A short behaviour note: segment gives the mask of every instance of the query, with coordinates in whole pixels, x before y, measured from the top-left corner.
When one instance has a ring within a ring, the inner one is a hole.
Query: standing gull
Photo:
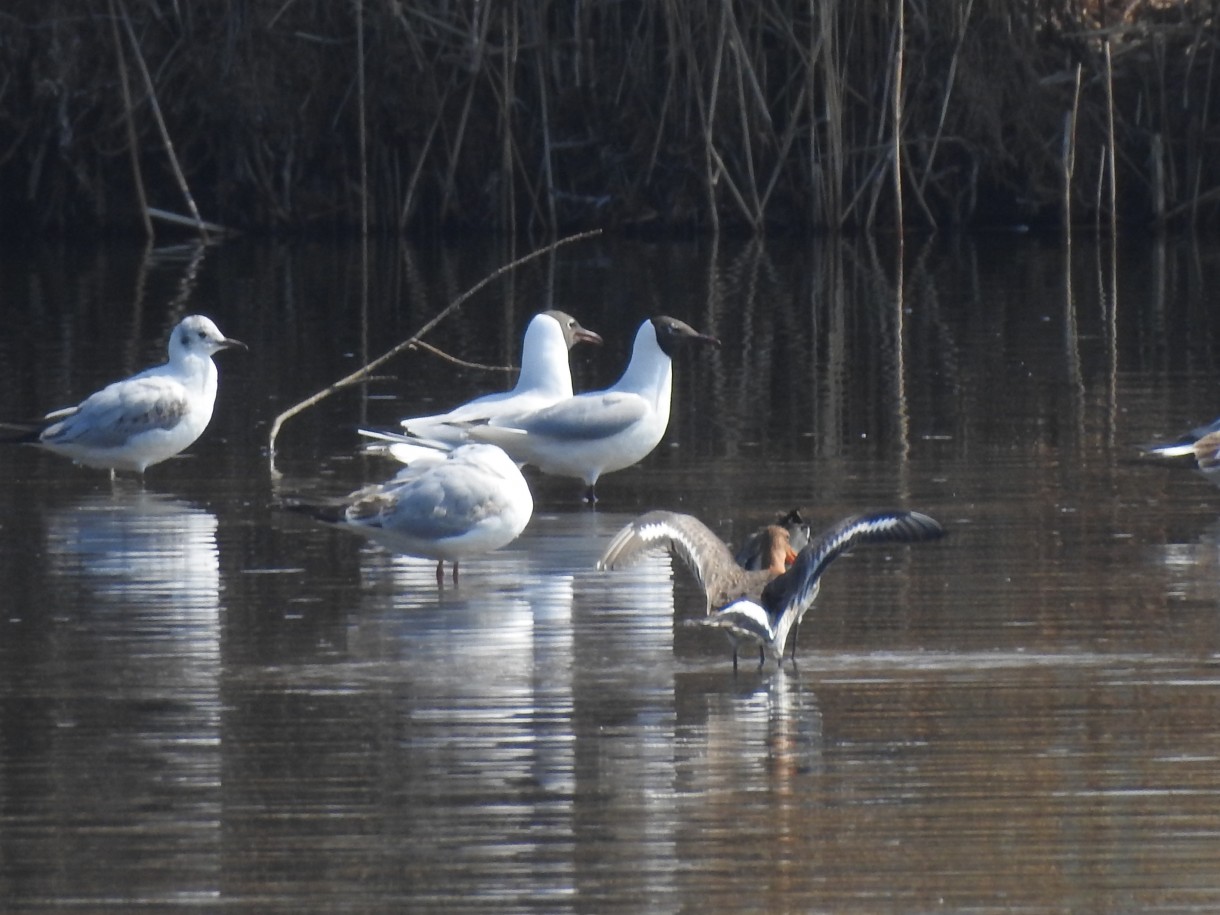
[[[211,421],[219,379],[212,355],[229,347],[248,348],[241,342],[224,336],[209,318],[193,314],[181,320],[170,335],[167,362],[96,391],[78,405],[49,413],[41,422],[21,425],[25,434],[9,440],[33,444],[87,466],[111,470],[128,470],[143,474],[147,468],[176,455],[196,441]]]
[[[747,642],[760,645],[760,665],[768,654],[781,661],[788,636],[792,632],[792,657],[795,662],[797,628],[819,592],[821,576],[832,560],[861,543],[912,542],[937,539],[945,533],[940,524],[927,515],[912,511],[893,511],[849,516],[822,532],[800,550],[788,571],[781,571],[779,544],[787,544],[787,530],[777,525],[767,529],[771,555],[769,567],[759,571],[747,571],[738,566],[725,544],[708,528],[692,516],[660,511],[647,513],[626,526],[613,539],[598,564],[598,569],[613,569],[625,565],[650,548],[663,547],[684,560],[706,592],[708,615],[686,624],[721,628],[733,644],[733,663],[736,671],[740,644]]]
[[[569,350],[578,343],[602,344],[603,340],[596,332],[586,329],[573,316],[558,310],[549,310],[533,316],[527,327],[523,342],[520,374],[514,387],[509,391],[480,396],[443,414],[406,418],[400,422],[407,434],[361,430],[362,435],[379,441],[368,449],[387,453],[404,463],[427,457],[428,446],[411,441],[416,436],[457,446],[468,439],[462,423],[486,422],[501,416],[518,414],[543,408],[573,395]]]
[[[413,463],[388,482],[360,489],[334,508],[291,503],[288,507],[368,537],[394,552],[436,560],[436,582],[442,585],[444,561],[451,561],[453,582],[457,584],[460,559],[500,548],[518,537],[532,516],[533,504],[528,486],[518,467],[499,447],[483,444],[466,444],[449,451],[432,449],[429,456]]]
[[[636,335],[629,364],[619,381],[608,389],[576,395],[539,410],[495,418],[486,423],[467,426],[469,438],[501,446],[516,462],[533,464],[545,473],[582,479],[586,486],[586,501],[596,502],[595,485],[601,475],[634,465],[652,452],[664,435],[669,421],[672,386],[672,356],[679,347],[692,342],[719,346],[719,341],[672,317],[660,316],[644,321]]]

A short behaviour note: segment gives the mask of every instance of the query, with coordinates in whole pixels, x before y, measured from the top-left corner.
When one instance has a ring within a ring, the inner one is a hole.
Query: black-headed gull
[[[299,504],[287,506],[368,537],[394,552],[436,560],[437,583],[442,584],[444,561],[451,562],[454,583],[458,580],[460,559],[501,548],[515,539],[524,529],[532,515],[533,501],[527,484],[515,462],[495,445],[474,443],[459,446],[450,451],[429,449],[429,455],[412,463],[389,481],[355,491],[338,506],[328,507]]]
[[[569,360],[569,350],[579,342],[602,344],[602,336],[585,328],[572,316],[559,310],[548,310],[535,315],[527,326],[523,342],[520,373],[512,390],[480,396],[443,414],[405,418],[401,422],[406,434],[361,430],[362,435],[379,441],[368,450],[387,453],[406,464],[427,456],[428,446],[415,443],[410,439],[419,437],[456,446],[468,439],[462,423],[486,422],[500,416],[537,410],[572,396],[573,389]]]
[[[719,341],[674,318],[662,315],[643,322],[636,335],[629,364],[618,382],[608,389],[579,394],[535,411],[497,417],[484,424],[466,426],[471,439],[499,445],[517,462],[533,464],[545,473],[582,479],[586,485],[586,500],[596,502],[595,485],[601,475],[634,465],[652,452],[664,435],[669,421],[672,384],[672,355],[680,346],[694,342],[719,346]]]
[[[219,379],[212,355],[229,347],[247,348],[244,343],[224,336],[210,318],[193,314],[181,320],[169,336],[167,362],[111,384],[89,396],[78,405],[48,413],[41,422],[21,425],[26,434],[10,440],[33,444],[87,466],[111,470],[129,470],[142,474],[149,467],[176,455],[196,441],[211,421]]]
[[[651,547],[665,547],[685,561],[707,592],[710,610],[707,617],[686,621],[688,625],[715,627],[725,631],[733,645],[733,663],[736,671],[739,647],[746,641],[760,646],[760,664],[768,654],[781,661],[788,637],[792,633],[792,659],[796,654],[796,629],[819,592],[821,575],[833,560],[858,544],[933,540],[945,535],[942,526],[928,515],[913,511],[890,511],[849,516],[814,537],[797,555],[789,570],[774,575],[775,557],[769,570],[750,572],[741,570],[722,541],[693,516],[651,511],[619,532],[604,555],[598,568],[618,568]],[[774,538],[773,547],[787,539],[785,529],[774,525],[767,533]],[[713,594],[707,584],[714,581],[736,584]]]

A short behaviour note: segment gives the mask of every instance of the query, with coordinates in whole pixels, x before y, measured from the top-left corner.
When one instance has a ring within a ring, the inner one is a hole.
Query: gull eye
[[[207,339],[207,333],[201,330],[197,332],[199,339],[203,340]]]

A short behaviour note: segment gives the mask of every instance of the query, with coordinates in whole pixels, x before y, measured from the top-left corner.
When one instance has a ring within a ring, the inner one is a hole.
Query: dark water
[[[221,354],[221,393],[212,427],[185,457],[151,469],[143,488],[26,448],[0,450],[0,897],[6,910],[481,911],[1215,911],[1220,898],[1220,491],[1194,472],[1137,462],[1134,445],[1220,413],[1219,247],[1133,239],[1114,252],[1003,235],[967,242],[908,242],[904,253],[866,243],[661,245],[592,242],[567,248],[496,283],[427,337],[446,352],[486,365],[514,361],[525,321],[541,307],[564,307],[608,340],[575,352],[577,387],[602,386],[618,374],[640,319],[669,312],[723,338],[723,349],[681,360],[668,438],[643,465],[603,478],[597,511],[580,507],[576,482],[530,475],[538,509],[524,535],[508,548],[464,563],[461,585],[437,591],[431,562],[400,557],[274,508],[277,495],[341,493],[393,469],[356,451],[355,425],[448,406],[508,379],[411,352],[375,384],[336,395],[284,426],[273,473],[266,438],[273,415],[411,334],[451,299],[517,253],[476,246],[433,250],[239,244],[199,252],[57,249],[0,257],[0,416],[25,416],[72,402],[104,382],[159,360],[167,330],[183,313],[205,311],[252,352]],[[731,540],[796,504],[823,524],[862,509],[905,505],[932,513],[951,530],[942,543],[861,550],[835,564],[802,631],[799,668],[733,671],[726,642],[675,624],[703,608],[691,579],[662,556],[613,575],[592,571],[603,544],[633,514],[658,506],[693,512]]]

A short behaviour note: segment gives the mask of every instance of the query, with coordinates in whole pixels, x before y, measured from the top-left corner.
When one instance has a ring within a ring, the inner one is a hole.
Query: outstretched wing
[[[614,570],[630,564],[651,549],[665,549],[684,562],[709,597],[724,588],[726,576],[741,573],[728,547],[705,525],[694,516],[666,511],[651,511],[637,518],[622,528],[611,541],[595,567],[600,570]]]
[[[803,613],[816,596],[822,574],[832,561],[860,543],[915,542],[936,539],[944,535],[944,528],[928,515],[913,511],[888,511],[847,517],[822,532],[801,550],[791,568],[767,584],[763,591],[762,602],[776,618],[790,611]]]

